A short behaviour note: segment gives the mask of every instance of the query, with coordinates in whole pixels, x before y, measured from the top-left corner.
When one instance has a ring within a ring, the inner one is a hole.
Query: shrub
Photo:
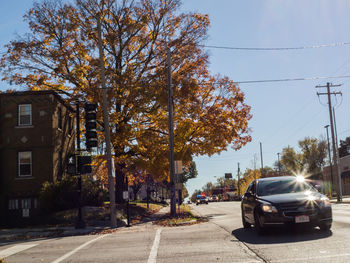
[[[45,182],[41,189],[39,198],[40,202],[40,208],[42,212],[46,213],[50,213],[75,208],[77,208],[79,203],[78,204],[77,178],[69,176],[62,178],[62,180],[54,183]],[[88,178],[83,177],[82,184],[82,205],[98,206],[102,205],[104,193],[97,183],[92,181]]]

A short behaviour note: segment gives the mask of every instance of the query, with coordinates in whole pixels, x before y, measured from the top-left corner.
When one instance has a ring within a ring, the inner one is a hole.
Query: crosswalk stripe
[[[23,245],[16,245],[1,251],[0,252],[0,259],[3,258],[5,258],[20,252],[28,249],[38,245],[39,244],[25,244]]]
[[[57,259],[52,262],[53,263],[59,263],[66,259],[80,250],[84,248],[90,244],[100,239],[110,235],[111,234],[104,234],[106,235],[102,235],[83,244],[69,252]]]
[[[147,262],[150,263],[156,263],[156,261],[159,245],[160,241],[160,237],[161,231],[163,229],[157,229],[153,245]]]

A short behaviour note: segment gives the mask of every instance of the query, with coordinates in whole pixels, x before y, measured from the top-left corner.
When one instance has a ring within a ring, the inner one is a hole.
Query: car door
[[[252,223],[253,218],[252,209],[252,200],[251,200],[253,184],[255,182],[252,182],[248,187],[244,195],[243,194],[242,205],[242,211],[245,218],[249,223]]]

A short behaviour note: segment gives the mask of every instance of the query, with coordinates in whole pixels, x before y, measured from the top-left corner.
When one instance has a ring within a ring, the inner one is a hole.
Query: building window
[[[9,210],[14,210],[18,209],[18,199],[10,199],[9,202]]]
[[[19,115],[18,124],[19,126],[24,125],[32,125],[32,105],[30,104],[22,104],[20,105],[19,106]]]
[[[20,177],[31,176],[32,174],[32,152],[28,151],[26,152],[19,152],[18,155],[19,174]]]
[[[61,129],[62,129],[62,109],[60,106],[58,109],[58,128]]]
[[[24,209],[31,209],[31,199],[29,198],[25,198],[27,199],[22,199],[21,202],[21,208]]]

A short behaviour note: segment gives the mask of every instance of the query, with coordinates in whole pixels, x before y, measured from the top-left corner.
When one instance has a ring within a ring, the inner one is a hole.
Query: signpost
[[[225,173],[225,178],[228,179],[232,178],[232,173]]]
[[[182,194],[182,172],[183,174],[182,160],[175,160],[175,191],[177,192],[178,202],[178,208],[180,214],[180,209]]]

